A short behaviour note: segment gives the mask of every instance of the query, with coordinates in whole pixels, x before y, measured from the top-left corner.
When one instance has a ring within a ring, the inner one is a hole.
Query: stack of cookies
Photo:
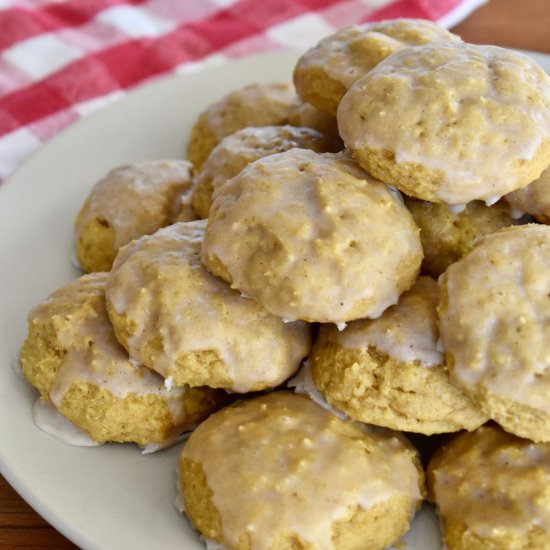
[[[29,333],[21,352],[22,371],[44,399],[97,441],[127,441],[160,448],[171,444],[180,433],[196,428],[182,448],[178,467],[182,506],[204,539],[228,549],[381,549],[400,540],[427,494],[440,514],[445,546],[451,549],[550,548],[550,355],[545,344],[550,335],[550,212],[550,77],[527,56],[501,48],[468,44],[431,21],[399,19],[341,29],[301,56],[294,69],[293,83],[253,84],[230,93],[201,113],[190,133],[187,160],[148,161],[114,169],[93,188],[76,221],[77,257],[86,275],[54,293],[29,314]],[[424,456],[427,478],[412,433],[440,446],[433,457]],[[301,381],[288,384],[301,367]]]

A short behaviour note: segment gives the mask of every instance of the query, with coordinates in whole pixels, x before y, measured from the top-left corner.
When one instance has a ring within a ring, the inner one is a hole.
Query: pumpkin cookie
[[[80,211],[75,222],[77,259],[85,272],[109,271],[119,248],[137,237],[154,232],[161,227],[170,224],[180,209],[180,197],[192,187],[192,166],[188,161],[162,160],[158,161],[143,161],[113,169],[95,185]]]
[[[431,460],[427,472],[430,497],[436,504],[441,520],[445,547],[451,550],[530,550],[550,548],[550,513],[548,505],[550,501],[550,443],[537,444],[505,432],[497,426],[490,424],[470,433],[463,433],[453,438],[440,449]]]
[[[420,230],[420,234],[424,255],[421,271],[436,278],[455,262],[472,249],[477,239],[483,235],[495,232],[500,229],[512,225],[517,222],[509,206],[503,200],[489,207],[480,201],[472,201],[458,212],[444,203],[433,203],[404,196],[404,201]]]
[[[400,294],[414,284],[422,257],[419,231],[399,196],[382,183],[369,178],[354,162],[341,155],[319,154],[303,149],[295,149],[254,161],[220,189],[212,206],[201,254],[203,262],[210,271],[230,282],[232,286],[263,305],[267,310],[286,319],[340,323],[363,317],[376,317],[397,301]]]
[[[212,416],[200,426],[183,447],[179,463],[180,487],[187,513],[201,534],[226,548],[241,550],[260,547],[275,550],[298,548],[309,550],[324,548],[344,549],[355,548],[381,549],[395,541],[406,531],[423,495],[423,473],[417,453],[410,444],[396,434],[370,429],[342,419],[319,407],[307,397],[287,392],[274,392],[251,400],[240,401]]]
[[[439,299],[439,287],[431,277],[420,277],[410,290],[402,294],[397,305],[390,307],[378,319],[353,321],[341,332],[333,325],[322,325],[309,361],[315,385],[329,403],[355,420],[394,429],[427,434],[441,433],[476,428],[488,419],[469,397],[450,382],[442,354],[437,350],[438,320],[436,309]]]
[[[282,319],[268,313],[260,305],[231,289],[227,283],[209,273],[202,264],[199,257],[206,221],[178,223],[136,240],[122,249],[115,262],[107,283],[106,294],[109,314],[117,337],[131,355],[176,385],[207,386],[226,389],[241,393],[275,387],[292,375],[310,350],[310,328],[304,322],[284,323]]]
[[[472,251],[447,269],[440,280],[442,291],[439,309],[441,338],[445,349],[446,361],[452,380],[476,401],[484,412],[511,433],[537,441],[550,441],[550,357],[547,343],[550,336],[550,227],[545,225],[524,225],[505,229],[482,238]]]
[[[459,205],[478,199],[492,205],[502,196],[535,180],[550,163],[550,78],[538,64],[525,55],[499,47],[443,42],[401,50],[388,57],[352,86],[341,101],[337,116],[340,135],[360,165],[375,177],[393,185],[407,194],[424,200]]]

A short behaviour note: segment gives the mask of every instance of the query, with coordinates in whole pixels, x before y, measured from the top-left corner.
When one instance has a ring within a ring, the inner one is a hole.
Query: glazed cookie
[[[550,167],[543,171],[539,178],[524,188],[514,191],[505,196],[505,199],[516,212],[518,216],[524,213],[532,215],[538,221],[546,224],[550,224]]]
[[[339,136],[336,117],[314,107],[310,104],[301,100],[296,100],[289,117],[289,124],[293,126],[312,128],[320,132],[329,138],[335,140],[341,150],[345,147]]]
[[[116,168],[110,172],[94,186],[77,217],[75,225],[77,259],[85,272],[109,271],[119,248],[139,236],[152,233],[162,226],[172,223],[180,208],[180,196],[190,189],[192,182],[192,166],[188,161],[162,160],[158,161],[144,161]]]
[[[550,548],[550,443],[537,443],[511,435],[492,424],[483,427],[472,433],[462,433],[443,446],[431,460],[427,472],[430,497],[436,504],[441,520],[445,547],[451,550],[533,550]]]
[[[255,126],[280,125],[288,124],[290,113],[296,100],[296,95],[291,84],[282,82],[263,84],[252,84],[230,93],[217,102],[211,105],[200,114],[191,131],[187,148],[187,156],[197,169],[201,167],[214,147],[226,136],[246,127]]]
[[[390,307],[378,319],[353,321],[341,332],[333,325],[322,325],[309,361],[314,383],[327,402],[356,420],[393,429],[428,434],[448,432],[477,428],[488,419],[467,396],[450,382],[441,351],[437,351],[438,329],[437,306],[439,298],[438,284],[429,277],[420,277],[410,290],[402,294],[397,305]]]
[[[528,56],[498,47],[446,42],[404,49],[389,56],[350,88],[339,105],[337,118],[341,137],[361,166],[374,176],[417,198],[456,205],[479,199],[492,204],[502,196],[535,180],[550,163],[550,77]]]
[[[292,375],[299,367],[301,360],[308,355],[311,343],[309,326],[304,322],[284,323],[281,319],[266,312],[260,305],[231,289],[227,283],[209,273],[200,262],[200,249],[206,221],[178,223],[135,241],[122,249],[115,262],[107,283],[106,292],[109,314],[118,338],[131,355],[178,386],[184,384],[221,388],[241,393],[275,387]]]
[[[433,22],[421,19],[395,19],[367,24],[345,27],[320,41],[318,45],[306,52],[298,61],[293,74],[294,83],[298,94],[303,100],[332,115],[336,115],[338,105],[343,96],[355,81],[366,74],[380,62],[393,52],[412,46],[441,41],[461,42],[461,38]]]
[[[422,262],[421,271],[436,278],[446,270],[448,266],[455,262],[472,249],[476,240],[483,235],[495,232],[500,229],[517,223],[510,208],[506,202],[501,201],[490,207],[479,201],[472,201],[458,212],[444,203],[433,203],[404,196],[404,201],[420,230],[420,236],[424,253],[424,258]]]
[[[143,446],[153,444],[162,446],[168,444],[177,435],[192,428],[220,405],[222,393],[206,388],[167,388],[162,377],[131,359],[115,338],[105,307],[104,287],[107,273],[94,273],[82,277],[58,290],[30,312],[27,337],[21,349],[21,366],[26,379],[39,390],[42,399],[52,403],[60,413],[86,432],[96,441],[135,442]]]
[[[258,548],[273,550],[296,548],[311,550],[324,548],[345,549],[358,548],[381,549],[395,541],[408,530],[410,522],[423,497],[423,474],[416,451],[398,435],[346,421],[319,407],[307,397],[287,392],[274,392],[251,400],[241,401],[221,411],[202,424],[183,446],[179,463],[180,487],[187,515],[202,535],[231,550]]]
[[[550,336],[548,313],[550,306],[550,227],[545,225],[525,225],[505,229],[482,238],[470,253],[449,267],[440,280],[442,291],[439,308],[441,337],[445,352],[447,365],[453,381],[476,400],[484,412],[511,433],[537,441],[550,441],[550,353],[547,343]]]
[[[201,218],[207,218],[212,201],[213,195],[218,188],[241,171],[248,164],[260,158],[297,147],[310,149],[319,152],[337,151],[339,148],[336,143],[315,130],[308,128],[299,128],[287,125],[277,126],[250,127],[241,130],[224,138],[213,150],[203,165],[197,179],[192,198],[192,205],[197,215]]]
[[[203,262],[211,272],[230,282],[232,286],[263,305],[267,310],[286,319],[341,323],[364,317],[377,317],[389,306],[396,303],[400,294],[414,283],[423,256],[417,228],[399,195],[383,184],[368,177],[354,162],[342,155],[319,154],[303,149],[294,149],[261,159],[250,164],[219,190],[212,206],[201,255]]]

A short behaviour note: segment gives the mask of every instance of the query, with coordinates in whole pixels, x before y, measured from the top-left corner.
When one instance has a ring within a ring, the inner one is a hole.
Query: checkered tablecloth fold
[[[289,49],[305,50],[340,26],[395,17],[419,17],[439,21],[447,26],[457,23],[485,0],[71,0],[59,1],[27,0],[0,0],[0,181],[11,173],[25,158],[68,125],[153,78],[196,67],[214,58],[228,59],[250,54]]]

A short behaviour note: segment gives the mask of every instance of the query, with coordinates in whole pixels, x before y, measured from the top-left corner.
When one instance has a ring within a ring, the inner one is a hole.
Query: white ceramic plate
[[[229,91],[251,82],[289,80],[297,55],[287,53],[249,58],[166,79],[139,89],[91,117],[74,125],[44,147],[0,188],[0,464],[2,473],[21,495],[44,517],[80,547],[91,550],[152,549],[199,549],[203,547],[196,535],[175,509],[175,469],[178,447],[151,455],[143,455],[132,445],[108,445],[92,448],[70,447],[43,433],[32,423],[31,410],[36,394],[18,374],[18,350],[26,334],[26,313],[50,293],[79,274],[71,262],[73,251],[73,220],[92,184],[111,168],[122,163],[143,159],[182,157],[189,128],[200,111]],[[407,549],[440,550],[436,519],[425,510],[415,521],[407,540]],[[550,57],[539,54],[534,57],[550,72]]]

